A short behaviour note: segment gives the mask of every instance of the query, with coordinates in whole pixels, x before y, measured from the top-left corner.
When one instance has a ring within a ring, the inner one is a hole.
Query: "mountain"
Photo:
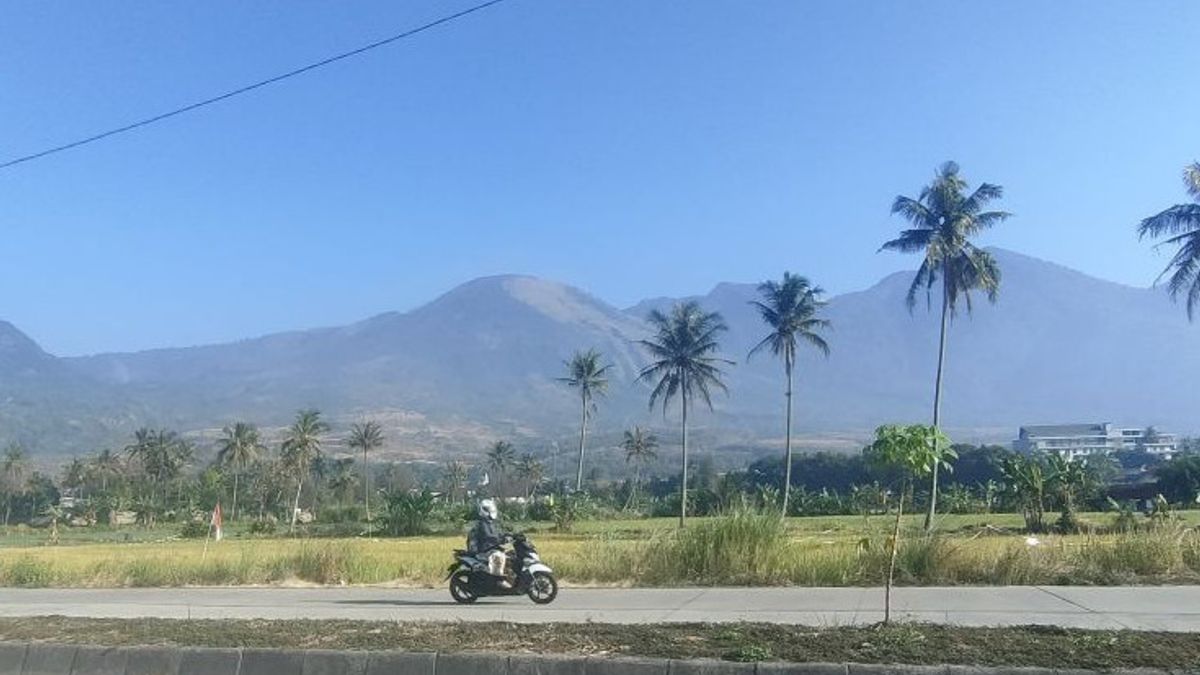
[[[70,358],[49,356],[11,325],[0,323],[0,442],[14,437],[42,452],[66,454],[120,441],[138,424],[158,425],[205,434],[235,419],[253,420],[270,429],[287,423],[297,408],[319,407],[341,428],[368,415],[384,422],[393,454],[437,459],[449,453],[475,451],[498,438],[569,442],[579,416],[578,399],[557,379],[573,350],[597,347],[614,363],[612,384],[595,422],[600,439],[634,423],[669,430],[673,418],[646,409],[647,387],[633,382],[644,358],[635,342],[649,334],[643,318],[651,307],[668,307],[676,299],[659,297],[623,311],[571,286],[526,276],[497,276],[471,280],[411,312],[382,314],[351,325],[277,334],[227,344]],[[1012,252],[995,249],[1004,276],[998,304],[978,300],[971,315],[960,313],[951,326],[943,417],[953,436],[964,440],[1004,440],[1026,423],[1105,420],[1190,433],[1200,428],[1194,413],[1200,402],[1200,330],[1159,290],[1126,287]],[[805,352],[798,363],[796,414],[802,447],[855,446],[879,423],[928,419],[936,355],[937,315],[920,303],[910,314],[903,301],[912,273],[897,273],[867,289],[831,298],[825,313],[832,323],[829,358]],[[724,315],[731,329],[723,340],[725,354],[739,363],[729,368],[730,397],[717,396],[714,414],[697,414],[698,434],[711,447],[775,444],[781,432],[782,368],[768,353],[745,358],[764,330],[750,303],[756,285],[725,283],[694,299]]]

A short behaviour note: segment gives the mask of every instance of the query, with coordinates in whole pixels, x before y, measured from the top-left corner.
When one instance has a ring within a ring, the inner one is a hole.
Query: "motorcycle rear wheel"
[[[558,591],[558,585],[556,580],[553,575],[546,572],[536,572],[532,575],[527,593],[530,599],[536,604],[548,604],[556,598]]]
[[[470,604],[475,602],[479,597],[471,590],[470,583],[470,577],[469,573],[463,572],[452,576],[449,583],[450,594],[455,601],[460,604]]]

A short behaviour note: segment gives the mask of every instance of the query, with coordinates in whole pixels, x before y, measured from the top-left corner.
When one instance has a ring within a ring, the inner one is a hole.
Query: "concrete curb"
[[[464,652],[443,654],[389,651],[355,651],[137,647],[108,647],[68,644],[0,642],[0,675],[1085,675],[1094,671],[1012,667],[943,666],[915,666],[895,664],[761,663],[739,663],[702,659],[690,660]],[[1108,670],[1106,675],[1166,675],[1166,671],[1148,669]]]

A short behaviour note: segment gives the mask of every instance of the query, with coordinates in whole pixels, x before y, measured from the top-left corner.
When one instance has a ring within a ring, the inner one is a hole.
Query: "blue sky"
[[[985,240],[1121,282],[1147,286],[1166,259],[1133,237],[1138,219],[1185,198],[1178,173],[1200,155],[1199,2],[845,2],[665,0],[511,0],[453,25],[151,128],[0,172],[0,314],[59,355],[196,344],[351,321],[392,309],[408,309],[474,276],[505,272],[536,274],[572,283],[622,307],[646,296],[703,293],[719,281],[754,281],[789,270],[806,274],[833,292],[857,290],[914,261],[875,250],[902,225],[887,212],[896,193],[915,194],[944,159],[957,159],[970,180],[998,182],[1009,191],[1003,205],[1018,215]],[[409,0],[402,2],[19,3],[7,6],[0,33],[0,157],[18,156],[203,98],[402,30],[471,2]]]

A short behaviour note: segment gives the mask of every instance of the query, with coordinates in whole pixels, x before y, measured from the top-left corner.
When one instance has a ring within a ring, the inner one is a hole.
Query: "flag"
[[[216,505],[212,514],[212,527],[214,539],[216,541],[220,541],[223,536],[223,523],[221,507],[219,501]]]

